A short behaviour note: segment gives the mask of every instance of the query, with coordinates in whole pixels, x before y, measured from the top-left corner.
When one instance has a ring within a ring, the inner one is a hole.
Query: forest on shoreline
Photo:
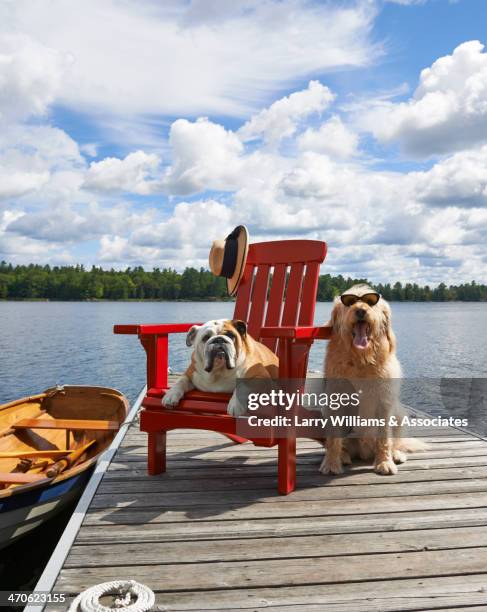
[[[88,270],[82,266],[14,265],[2,261],[0,265],[0,300],[56,300],[65,301],[100,300],[183,300],[187,301],[220,300],[227,299],[225,280],[204,269],[187,268],[182,272],[170,269],[155,268],[149,272],[140,267],[128,268],[124,270],[106,270],[94,266]],[[448,301],[487,301],[487,285],[472,282],[459,285],[447,285],[441,282],[437,287],[421,286],[414,283],[375,284],[365,279],[355,279],[325,274],[319,277],[318,301],[329,301],[357,282],[366,282],[376,289],[385,299],[393,301],[439,302]]]

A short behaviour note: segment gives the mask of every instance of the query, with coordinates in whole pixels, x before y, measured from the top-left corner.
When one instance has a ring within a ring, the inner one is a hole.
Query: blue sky
[[[0,151],[0,257],[14,263],[83,263],[122,268],[129,265],[185,267],[205,265],[210,242],[240,223],[248,224],[254,241],[292,236],[324,239],[329,243],[328,272],[368,277],[373,281],[403,280],[424,283],[486,281],[487,187],[487,57],[482,45],[486,42],[487,4],[481,0],[463,0],[312,2],[304,0],[235,0],[181,0],[126,2],[85,0],[75,12],[60,0],[50,0],[41,8],[32,0],[0,3]]]

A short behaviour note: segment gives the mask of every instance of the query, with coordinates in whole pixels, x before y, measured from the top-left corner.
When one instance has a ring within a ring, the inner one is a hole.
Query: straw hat
[[[249,234],[246,226],[240,225],[235,228],[224,240],[215,240],[212,245],[209,256],[209,264],[211,272],[215,275],[227,278],[227,291],[230,296],[235,295],[244,270],[248,252],[249,238]]]

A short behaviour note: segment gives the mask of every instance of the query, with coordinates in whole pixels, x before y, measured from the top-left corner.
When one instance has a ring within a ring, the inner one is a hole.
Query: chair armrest
[[[148,388],[166,389],[168,386],[168,367],[169,363],[168,354],[168,335],[172,333],[185,333],[196,323],[176,323],[174,324],[165,324],[153,325],[149,324],[115,325],[113,329],[115,334],[126,334],[137,335],[146,353],[147,361],[146,367],[147,385]]]
[[[163,335],[171,333],[186,333],[194,325],[198,325],[201,323],[176,323],[174,324],[132,324],[126,325],[122,324],[114,325],[113,332],[116,334],[151,335],[149,334]]]
[[[300,340],[301,339],[308,339],[312,340],[317,339],[329,339],[332,334],[332,326],[322,326],[318,327],[310,326],[284,326],[280,327],[274,326],[272,327],[263,327],[260,332],[260,337],[271,338],[284,338]]]
[[[264,327],[260,330],[260,337],[265,338],[274,338],[279,339],[279,377],[284,379],[287,378],[299,378],[305,376],[307,365],[309,348],[315,339],[329,339],[332,334],[332,330],[331,326],[270,326]]]

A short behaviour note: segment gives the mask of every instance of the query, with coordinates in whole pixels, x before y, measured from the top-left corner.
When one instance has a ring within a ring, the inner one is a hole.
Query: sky
[[[322,272],[367,278],[374,282],[416,282],[422,284],[487,282],[487,32],[487,2],[481,0],[193,0],[0,0],[0,258],[12,263],[79,264],[109,268],[206,266],[210,244],[240,223],[248,226],[252,241],[298,238],[326,240],[329,250]]]

